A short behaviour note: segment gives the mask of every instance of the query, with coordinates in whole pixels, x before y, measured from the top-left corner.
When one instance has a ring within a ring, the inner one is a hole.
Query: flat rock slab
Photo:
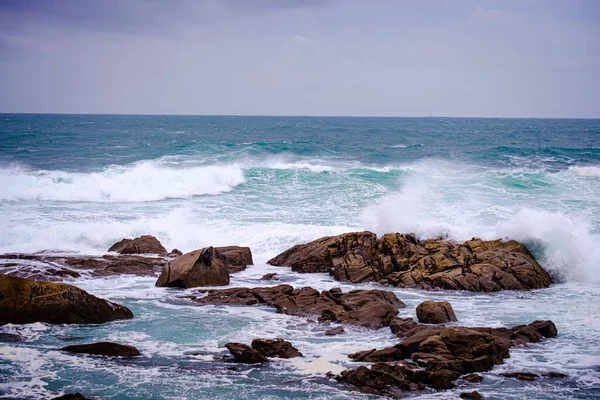
[[[0,275],[0,324],[12,323],[17,324],[22,324],[38,322],[44,322],[54,324],[97,324],[116,320],[133,318],[133,314],[128,308],[91,295],[83,290],[68,284],[49,282],[42,282],[6,275]]]
[[[139,351],[135,346],[126,345],[110,342],[98,342],[96,343],[66,346],[59,350],[74,353],[106,356],[115,357],[134,357],[140,355]]]
[[[339,288],[320,292],[310,287],[294,289],[289,285],[280,285],[272,287],[244,288],[233,288],[221,290],[208,290],[198,291],[206,296],[192,299],[200,304],[225,305],[249,305],[262,304],[275,307],[279,313],[304,317],[317,317],[320,322],[328,321],[356,325],[374,329],[388,326],[398,312],[398,308],[405,307],[404,303],[398,299],[393,292],[382,290],[354,290],[344,294]]]
[[[502,290],[524,290],[548,287],[552,281],[551,277],[536,261],[524,245],[512,240],[506,241],[501,240],[485,241],[475,238],[462,244],[443,239],[418,240],[414,234],[387,234],[378,239],[374,233],[366,231],[346,233],[341,235],[321,238],[308,243],[294,246],[268,261],[270,265],[291,267],[293,271],[304,273],[319,272],[329,272],[336,280],[353,282],[378,281],[384,280],[397,287],[432,289],[466,290],[480,292],[488,292]]]

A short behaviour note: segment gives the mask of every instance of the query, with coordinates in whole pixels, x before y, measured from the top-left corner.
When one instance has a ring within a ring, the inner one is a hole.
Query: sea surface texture
[[[600,399],[600,120],[542,119],[381,118],[3,115],[0,127],[0,253],[46,251],[102,255],[115,241],[147,234],[155,235],[168,249],[177,248],[185,252],[207,246],[241,245],[252,248],[255,265],[232,277],[231,286],[262,286],[285,282],[297,287],[308,285],[320,290],[340,286],[343,290],[379,287],[375,284],[341,284],[325,274],[295,274],[288,268],[268,266],[265,261],[291,246],[324,236],[356,231],[415,233],[422,238],[441,236],[458,240],[508,238],[524,242],[556,281],[550,288],[525,292],[478,293],[392,289],[407,305],[398,316],[415,316],[415,306],[427,298],[450,301],[462,326],[511,326],[539,319],[553,319],[559,331],[558,338],[511,349],[511,357],[484,375],[483,383],[437,393],[430,391],[408,394],[411,398],[436,399],[457,398],[461,391],[477,390],[487,399]],[[45,399],[64,392],[80,392],[97,399],[373,399],[325,378],[325,374],[356,366],[345,355],[359,350],[385,347],[399,342],[389,329],[371,331],[346,325],[347,335],[325,336],[326,327],[306,319],[278,314],[266,307],[196,306],[180,296],[186,291],[154,287],[155,278],[119,277],[81,279],[72,283],[92,293],[132,308],[135,319],[97,326],[5,325],[0,333],[20,333],[26,340],[16,343],[0,342],[0,399]],[[211,358],[229,341],[248,343],[255,337],[287,339],[305,354],[305,359],[278,360],[265,367],[237,365],[236,371]],[[138,346],[143,356],[126,361],[67,354],[55,350],[66,345],[106,340]],[[498,375],[506,371],[563,372],[568,378],[523,382]],[[281,281],[266,283],[258,279],[267,272],[279,272]]]

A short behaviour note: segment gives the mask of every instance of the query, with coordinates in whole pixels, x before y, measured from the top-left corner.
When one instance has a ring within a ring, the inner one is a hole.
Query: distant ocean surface
[[[557,282],[548,289],[525,292],[474,293],[393,289],[407,305],[399,316],[414,316],[414,307],[426,298],[450,300],[462,326],[508,326],[549,318],[557,324],[559,337],[542,343],[511,349],[511,358],[487,373],[482,384],[459,387],[452,391],[409,394],[412,398],[443,399],[455,397],[462,391],[478,390],[486,399],[600,399],[600,120],[536,119],[141,116],[101,115],[0,115],[0,253],[48,251],[102,255],[115,241],[152,233],[167,247],[188,251],[211,245],[239,245],[251,247],[256,265],[232,277],[233,286],[260,286],[259,278],[267,272],[280,272],[283,282],[322,289],[341,286],[344,290],[377,285],[340,284],[324,274],[297,275],[288,269],[265,265],[268,259],[295,244],[349,231],[413,232],[422,237],[442,236],[462,241],[473,237],[514,239],[525,243]],[[392,345],[398,341],[387,328],[375,332],[347,326],[348,335],[324,337],[325,327],[259,307],[196,307],[179,298],[181,291],[153,287],[155,278],[113,277],[75,281],[76,286],[132,308],[136,319],[100,326],[69,327],[38,324],[0,326],[0,332],[18,332],[28,339],[19,343],[0,343],[0,398],[43,399],[60,392],[80,392],[97,399],[372,399],[328,380],[323,375],[356,365],[344,356],[354,351]],[[284,337],[308,356],[301,360],[281,360],[268,367],[241,367],[235,371],[216,366],[211,357],[186,355],[195,352],[217,352],[228,340],[249,343],[254,337]],[[55,349],[64,345],[95,340],[109,340],[136,345],[144,355],[136,360],[114,361],[63,354]],[[500,377],[499,372],[516,371],[568,373],[568,379],[522,382]]]

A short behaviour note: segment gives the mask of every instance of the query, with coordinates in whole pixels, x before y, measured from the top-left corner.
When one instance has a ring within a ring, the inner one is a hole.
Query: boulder
[[[333,336],[343,334],[345,333],[344,327],[339,326],[338,327],[330,329],[326,331],[325,330],[325,335],[328,336]]]
[[[501,240],[485,241],[475,238],[462,244],[443,239],[418,240],[414,234],[387,234],[379,239],[372,232],[353,232],[336,236],[324,237],[305,244],[294,246],[268,261],[270,265],[291,267],[293,271],[305,273],[316,272],[329,272],[336,280],[353,282],[378,281],[385,280],[394,286],[411,288],[430,289],[438,288],[453,290],[486,291],[509,290],[524,290],[548,287],[552,280],[548,273],[538,264],[525,246],[512,240],[506,241]]]
[[[241,363],[251,364],[264,363],[268,362],[267,358],[249,346],[241,343],[231,342],[224,345],[230,352],[233,356],[236,362]]]
[[[140,355],[139,350],[133,346],[109,342],[98,342],[96,343],[66,346],[59,350],[74,353],[106,356],[115,357],[134,357]]]
[[[317,317],[320,322],[329,322],[343,323],[361,326],[372,329],[388,326],[398,312],[398,308],[406,306],[391,291],[377,290],[354,290],[344,294],[337,288],[320,292],[310,287],[295,289],[288,285],[279,285],[274,287],[244,288],[235,288],[220,290],[209,290],[197,291],[204,297],[193,297],[194,301],[200,304],[226,305],[248,305],[263,304],[275,307],[279,313],[303,317]]]
[[[262,280],[278,280],[278,274],[276,273],[268,273],[264,275],[259,279]]]
[[[481,400],[482,398],[482,396],[477,391],[474,391],[470,392],[463,392],[460,394],[460,398],[463,399],[477,400]]]
[[[482,381],[484,379],[482,375],[476,374],[472,373],[474,374],[469,374],[461,377],[461,379],[466,381],[474,383],[478,383]]]
[[[161,274],[156,282],[156,286],[161,287],[173,287],[186,288],[204,286],[223,286],[229,284],[229,270],[227,258],[219,253],[214,247],[208,247],[184,254],[169,262],[164,266]]]
[[[218,252],[226,257],[228,262],[229,268],[230,273],[238,272],[244,270],[247,265],[253,265],[252,254],[250,248],[246,247],[232,246],[228,246],[224,247],[217,247],[215,248]]]
[[[133,314],[128,308],[91,295],[81,289],[67,284],[59,283],[41,282],[12,276],[0,275],[0,324],[24,324],[38,322],[44,322],[52,324],[97,324],[116,320],[133,318]]]
[[[254,339],[251,344],[251,347],[266,357],[292,358],[297,357],[303,357],[302,353],[297,350],[292,344],[282,339]]]
[[[145,254],[147,253],[163,255],[167,255],[167,251],[156,237],[149,235],[145,235],[132,239],[124,239],[112,245],[108,250],[110,252],[116,252],[122,254]]]
[[[446,301],[437,302],[435,301],[428,300],[419,304],[416,309],[416,312],[419,322],[433,324],[443,323],[453,321],[457,321],[454,311],[450,303]]]

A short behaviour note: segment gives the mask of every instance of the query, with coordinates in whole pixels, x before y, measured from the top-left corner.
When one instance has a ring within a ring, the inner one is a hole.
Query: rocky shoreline
[[[344,334],[343,324],[368,329],[390,329],[401,341],[392,347],[367,350],[347,355],[350,360],[366,364],[327,377],[366,393],[399,398],[404,392],[428,389],[442,390],[454,387],[458,378],[477,382],[476,372],[488,371],[509,356],[509,348],[556,337],[557,329],[551,321],[535,321],[527,325],[499,328],[458,326],[451,304],[444,302],[424,302],[416,308],[417,321],[396,316],[405,305],[386,285],[404,288],[477,291],[526,290],[548,287],[552,281],[550,276],[537,262],[524,245],[514,241],[483,241],[476,238],[461,244],[441,239],[418,240],[413,234],[387,234],[380,238],[370,232],[353,232],[292,247],[268,261],[271,265],[287,267],[298,273],[327,272],[340,282],[374,282],[383,284],[382,289],[354,290],[346,292],[336,287],[320,291],[308,286],[295,288],[285,283],[274,286],[215,289],[197,289],[185,297],[196,306],[255,306],[272,307],[279,313],[318,321],[323,324],[337,323],[341,325],[327,331],[326,335]],[[56,254],[0,254],[0,324],[42,322],[53,324],[96,324],[135,317],[126,307],[96,297],[68,283],[84,277],[129,275],[157,277],[156,286],[186,288],[228,286],[231,273],[238,272],[253,264],[251,249],[244,246],[208,247],[183,254],[175,249],[169,252],[153,236],[125,239],[110,247],[111,254],[91,257]],[[251,346],[233,341],[225,345],[236,362],[266,364],[269,357],[302,357],[302,350],[281,338],[267,339],[255,338]],[[137,356],[140,351],[117,343],[98,343],[72,346],[78,352],[108,356]],[[531,379],[527,372],[516,372],[506,378]],[[277,274],[266,274],[263,280],[278,279]],[[477,398],[478,393],[465,393],[466,398]]]

